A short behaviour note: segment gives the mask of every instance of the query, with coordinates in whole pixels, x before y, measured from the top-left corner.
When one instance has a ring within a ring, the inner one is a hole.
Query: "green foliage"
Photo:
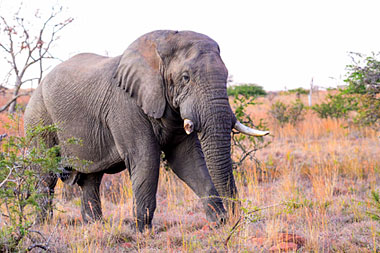
[[[290,121],[289,120],[287,113],[287,105],[279,101],[276,101],[273,105],[272,103],[271,109],[269,112],[272,117],[279,123],[281,127],[286,123]]]
[[[60,152],[58,146],[47,148],[44,143],[39,141],[39,136],[48,131],[57,131],[56,127],[52,126],[46,127],[38,127],[29,131],[26,137],[10,136],[2,141],[0,157],[0,205],[2,216],[7,218],[4,219],[5,226],[2,226],[0,230],[0,250],[9,251],[19,250],[18,246],[23,239],[28,235],[29,231],[33,224],[33,218],[39,209],[38,200],[41,196],[37,190],[39,174],[48,172],[52,168],[57,168],[60,163],[60,158],[56,155]],[[37,171],[33,169],[37,163],[41,169]],[[30,148],[35,141],[39,142],[35,147]]]
[[[292,89],[288,90],[289,93],[293,93],[302,94],[306,95],[309,94],[309,90],[305,89],[301,87],[298,88],[294,89]]]
[[[338,93],[340,94],[334,95],[329,94],[326,99],[326,102],[312,106],[312,110],[317,113],[317,115],[321,118],[333,118],[337,119],[342,118],[347,118],[349,112],[355,110],[357,107],[357,102],[354,96],[347,96],[342,93]]]
[[[249,136],[242,134],[238,134],[237,132],[233,132],[232,141],[231,153],[237,155],[233,155],[233,162],[234,168],[240,167],[244,161],[244,160],[248,158],[256,163],[257,167],[260,168],[260,162],[255,156],[256,151],[266,147],[270,144],[270,141],[265,140],[263,137],[257,137]],[[253,120],[250,116],[246,111],[247,107],[257,104],[254,97],[247,98],[244,96],[235,96],[233,103],[235,106],[235,115],[238,121],[250,126],[254,126]],[[255,125],[256,128],[262,130],[268,130],[267,126],[263,119],[259,119],[259,124]]]
[[[243,84],[245,85],[241,85],[229,87],[227,88],[227,92],[228,96],[235,96],[242,95],[246,97],[253,97],[264,96],[267,94],[263,87],[255,84]]]
[[[371,208],[371,211],[368,211],[367,214],[371,219],[380,223],[380,196],[378,192],[376,191],[372,191],[371,194],[371,200],[370,204]],[[379,237],[380,236],[380,232],[378,232]]]
[[[289,123],[295,126],[295,125],[303,120],[304,120],[304,116],[306,109],[305,105],[298,99],[297,100],[289,105],[284,104],[283,102],[277,101],[274,104],[273,103],[269,112],[272,118],[282,127],[287,123]]]
[[[327,101],[319,105],[315,105],[312,109],[322,118],[343,118],[350,119],[355,124],[359,126],[370,126],[376,129],[380,129],[380,100],[379,96],[380,92],[380,61],[375,57],[379,57],[379,54],[374,54],[369,57],[359,54],[352,54],[353,64],[347,66],[348,73],[345,82],[348,84],[346,88],[340,90],[337,94],[328,96]],[[350,112],[354,112],[351,118]]]
[[[366,126],[374,127],[372,128],[379,129],[380,127],[380,99],[370,94],[365,94],[357,97],[358,102],[357,110],[356,108],[357,115],[353,118],[353,122],[357,125]]]
[[[374,54],[373,52],[372,56],[366,56],[362,54],[358,53],[351,53],[353,64],[347,66],[348,73],[347,78],[345,81],[348,85],[347,89],[344,90],[344,93],[355,94],[367,94],[369,93],[376,94],[380,93],[380,61],[376,58],[380,56],[380,53]]]
[[[48,126],[38,126],[27,131],[26,137],[12,136],[2,138],[0,152],[0,220],[1,224],[0,231],[0,251],[3,252],[23,251],[22,242],[34,232],[41,237],[41,233],[31,230],[35,220],[37,213],[40,209],[38,202],[44,197],[39,190],[39,185],[41,182],[41,177],[47,173],[59,173],[58,167],[62,167],[62,163],[68,164],[71,161],[78,163],[77,159],[64,159],[59,156],[60,150],[59,146],[48,147],[41,137],[49,133],[58,131],[57,126],[53,125]],[[66,143],[76,144],[78,141],[71,139]],[[39,248],[44,248],[40,244]]]

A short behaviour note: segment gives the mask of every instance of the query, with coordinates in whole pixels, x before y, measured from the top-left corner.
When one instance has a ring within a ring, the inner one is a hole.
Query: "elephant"
[[[48,146],[62,145],[60,157],[76,157],[90,162],[85,168],[64,167],[61,173],[50,173],[43,176],[40,185],[41,192],[47,196],[41,206],[40,219],[48,219],[53,214],[48,212],[54,193],[54,188],[59,177],[66,183],[79,185],[81,189],[81,213],[84,223],[101,219],[102,214],[99,189],[104,173],[113,174],[128,169],[132,184],[134,209],[134,216],[140,231],[151,227],[156,204],[156,195],[159,175],[160,157],[163,152],[172,171],[194,191],[202,203],[208,220],[220,225],[228,218],[226,207],[232,206],[225,199],[237,197],[237,190],[233,175],[231,155],[231,133],[233,128],[243,133],[255,136],[265,136],[268,132],[250,128],[237,121],[230,106],[227,93],[227,82],[228,72],[221,58],[218,44],[206,35],[190,31],[157,30],[143,35],[133,42],[119,57],[108,57],[87,53],[79,54],[58,65],[46,76],[35,90],[25,111],[24,121],[26,129],[38,125],[58,124],[60,131],[46,134],[44,140]],[[68,145],[63,141],[71,137],[82,139],[82,145]]]

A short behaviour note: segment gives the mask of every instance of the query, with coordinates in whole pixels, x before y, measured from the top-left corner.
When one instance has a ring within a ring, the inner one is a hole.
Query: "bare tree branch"
[[[4,50],[7,54],[6,59],[12,68],[11,72],[15,78],[13,96],[11,104],[7,104],[1,108],[9,108],[9,112],[14,112],[17,98],[22,85],[33,80],[41,81],[45,70],[44,65],[45,60],[57,59],[50,52],[52,46],[59,38],[57,35],[60,31],[73,21],[73,18],[69,18],[63,21],[58,21],[54,24],[53,22],[62,11],[62,7],[58,8],[53,7],[49,16],[45,20],[36,12],[34,17],[43,21],[40,27],[34,35],[29,26],[30,22],[26,22],[21,13],[22,5],[14,15],[14,20],[13,24],[7,20],[4,16],[0,16],[0,24],[5,28],[0,30],[0,35],[3,31],[7,39],[0,43],[0,50]],[[39,70],[35,72],[32,76],[25,80],[26,72],[30,76],[31,71],[34,71],[35,68],[30,68],[38,63]],[[9,80],[9,76],[5,79]]]
[[[6,104],[0,108],[0,113],[6,110],[13,102],[19,98],[19,97],[24,96],[30,95],[30,93],[22,93],[24,94],[19,94],[17,95],[7,102],[7,104]]]

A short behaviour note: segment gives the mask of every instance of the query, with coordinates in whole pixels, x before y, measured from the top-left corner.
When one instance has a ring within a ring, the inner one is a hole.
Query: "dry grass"
[[[70,189],[59,183],[56,197],[57,209],[53,222],[35,228],[50,236],[50,250],[60,252],[124,252],[134,251],[149,252],[153,251],[172,252],[184,251],[195,252],[225,251],[238,252],[261,252],[276,251],[273,246],[280,246],[287,234],[293,237],[292,241],[296,243],[300,252],[373,252],[380,251],[380,239],[377,233],[380,229],[380,224],[369,219],[365,213],[369,206],[371,190],[379,189],[380,159],[380,142],[377,133],[369,129],[343,128],[344,122],[330,119],[320,119],[310,112],[306,116],[306,120],[295,126],[287,125],[280,128],[266,116],[271,103],[278,99],[287,102],[296,100],[294,96],[279,96],[262,99],[263,104],[250,108],[253,118],[267,118],[272,135],[272,144],[256,154],[263,164],[259,169],[253,162],[247,161],[235,173],[240,198],[246,211],[267,207],[252,214],[251,220],[241,225],[231,237],[227,245],[223,245],[237,219],[230,220],[224,227],[215,228],[207,222],[197,197],[172,172],[161,169],[153,231],[144,235],[135,232],[132,214],[132,198],[131,185],[127,172],[116,175],[107,175],[101,187],[104,222],[87,225],[81,224],[79,189]],[[313,98],[314,102],[322,100],[325,94],[321,93]],[[303,103],[307,102],[306,96],[302,96]]]

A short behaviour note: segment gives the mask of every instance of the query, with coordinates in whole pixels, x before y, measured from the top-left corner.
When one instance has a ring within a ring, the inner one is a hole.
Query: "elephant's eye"
[[[183,83],[188,83],[190,81],[190,77],[188,73],[184,73],[182,76],[182,79]]]

